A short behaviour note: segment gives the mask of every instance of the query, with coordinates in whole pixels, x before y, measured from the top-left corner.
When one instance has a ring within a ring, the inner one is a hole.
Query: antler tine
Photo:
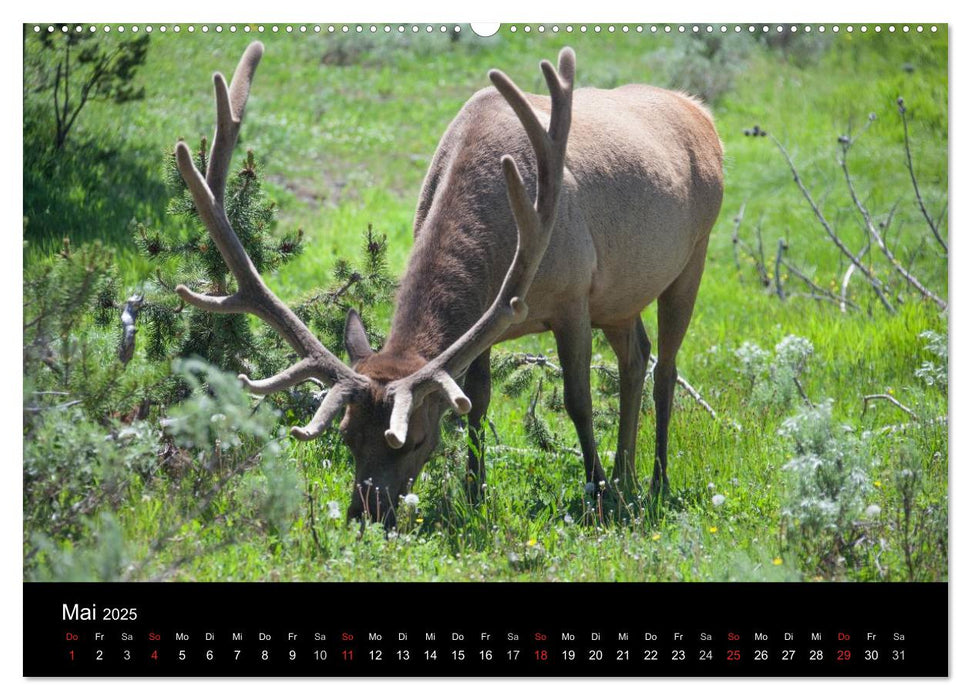
[[[393,401],[391,424],[385,435],[389,444],[396,449],[405,443],[410,414],[432,390],[442,391],[458,413],[466,413],[472,405],[454,380],[511,325],[524,321],[529,311],[524,300],[547,247],[554,223],[557,205],[562,184],[567,140],[571,123],[575,57],[572,49],[564,48],[559,55],[559,72],[547,60],[540,63],[551,95],[551,110],[548,130],[543,127],[522,91],[500,70],[489,71],[490,79],[512,108],[522,124],[535,152],[537,163],[537,194],[535,206],[530,199],[514,159],[506,154],[501,160],[509,201],[517,227],[518,236],[517,249],[496,299],[477,323],[441,354],[415,373],[390,385],[389,392]]]
[[[217,203],[222,204],[227,176],[252,83],[253,77],[264,51],[262,42],[253,42],[245,50],[233,75],[231,86],[227,88],[224,76],[217,72],[213,77],[216,95],[217,117],[217,125],[210,153],[206,179]]]
[[[183,285],[177,286],[176,291],[184,301],[205,310],[216,313],[253,313],[274,328],[302,358],[291,367],[268,379],[254,381],[241,374],[240,379],[250,391],[261,395],[285,389],[314,377],[332,386],[311,422],[303,428],[294,428],[293,433],[297,438],[308,440],[322,433],[339,409],[368,383],[367,378],[355,372],[327,350],[293,311],[277,298],[264,282],[245,250],[227,217],[223,201],[226,181],[254,74],[263,53],[263,44],[254,41],[245,51],[236,69],[230,87],[219,72],[214,75],[217,123],[206,175],[202,175],[193,162],[189,147],[180,140],[175,151],[178,168],[190,191],[200,217],[237,283],[238,291],[228,296],[214,296],[193,292]]]
[[[333,385],[325,396],[310,422],[304,427],[291,427],[291,435],[302,441],[309,441],[321,435],[327,428],[344,405],[353,399],[356,388],[344,382]]]
[[[310,360],[305,358],[281,372],[271,377],[261,380],[251,380],[245,373],[237,376],[250,392],[259,395],[265,395],[297,385],[314,377],[314,363]]]

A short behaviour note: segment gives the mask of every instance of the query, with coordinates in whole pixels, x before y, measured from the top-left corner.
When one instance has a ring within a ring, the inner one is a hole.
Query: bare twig
[[[783,302],[785,299],[785,293],[783,289],[781,270],[782,261],[784,253],[787,249],[788,245],[784,239],[779,239],[778,243],[777,252],[775,263],[775,281],[776,293]]]
[[[907,414],[915,421],[919,419],[916,413],[912,410],[904,405],[890,394],[871,394],[863,397],[863,410],[861,414],[861,418],[864,416],[871,401],[884,400],[889,402]]]
[[[919,208],[933,235],[945,253],[948,253],[948,246],[941,236],[938,227],[929,215],[920,191],[913,164],[910,146],[908,125],[906,113],[906,109],[903,98],[899,97],[897,101],[899,114],[900,114],[903,127],[904,142],[907,166]]]
[[[832,292],[820,286],[799,269],[784,259],[780,261],[786,269],[810,288],[813,293],[806,294],[790,293],[789,297],[804,296],[819,301],[827,301],[838,304],[843,300]],[[854,309],[859,311],[859,307],[855,303],[848,301],[844,302]]]
[[[780,141],[773,134],[767,134],[787,162],[795,182],[827,235],[842,253],[846,257],[854,264],[866,278],[878,299],[888,312],[895,313],[895,308],[885,294],[886,284],[867,267],[860,260],[846,245],[823,214],[803,182],[791,157]]]
[[[25,411],[29,413],[40,413],[46,410],[58,410],[68,408],[83,402],[79,399],[51,406],[29,406],[24,408]]]
[[[808,396],[798,377],[793,376],[793,380],[798,392],[807,405],[811,409],[815,408],[814,404]]]
[[[840,164],[852,200],[863,219],[866,230],[888,260],[893,268],[913,287],[923,296],[930,299],[944,311],[947,307],[947,303],[924,285],[908,270],[899,262],[887,246],[867,207],[859,198],[847,165],[847,157],[853,142],[849,139],[841,142],[842,154]]]
[[[679,372],[677,379],[677,384],[681,386],[699,405],[715,419],[719,419],[717,413],[707,402],[695,388],[682,377]],[[650,354],[650,367],[647,372],[652,372],[657,362],[656,356]]]

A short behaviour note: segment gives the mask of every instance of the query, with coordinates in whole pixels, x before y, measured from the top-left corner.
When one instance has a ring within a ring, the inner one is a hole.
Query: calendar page
[[[947,23],[262,23],[28,23],[23,26],[23,565],[24,676],[334,676],[856,677],[948,675],[949,32]]]

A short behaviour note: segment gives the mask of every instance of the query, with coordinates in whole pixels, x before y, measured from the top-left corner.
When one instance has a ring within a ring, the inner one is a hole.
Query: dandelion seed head
[[[714,507],[719,507],[723,505],[726,501],[726,497],[721,494],[717,494],[713,496],[711,500]]]

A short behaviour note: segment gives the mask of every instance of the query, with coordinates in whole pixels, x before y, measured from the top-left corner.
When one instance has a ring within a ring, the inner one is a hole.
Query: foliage
[[[928,329],[921,333],[919,337],[925,340],[925,348],[933,355],[932,359],[923,361],[921,365],[915,372],[915,376],[921,379],[929,386],[937,387],[946,393],[948,385],[948,353],[947,336]]]
[[[81,112],[90,101],[108,101],[118,104],[144,99],[145,87],[137,87],[134,82],[136,71],[145,63],[149,40],[149,34],[113,42],[92,32],[83,31],[79,27],[72,31],[43,32],[25,35],[25,90],[43,95],[53,103],[54,130],[53,145],[56,151],[62,149],[72,128]]]
[[[820,564],[830,571],[843,563],[841,558],[852,545],[855,524],[863,515],[869,488],[867,473],[872,469],[866,443],[855,437],[848,426],[833,424],[832,403],[827,401],[817,406],[804,408],[783,422],[780,433],[791,445],[795,455],[782,468],[788,478],[782,514],[789,525],[790,543],[803,548],[802,555],[818,559]]]
[[[30,436],[35,417],[45,412],[80,405],[90,417],[102,422],[119,413],[133,410],[147,395],[147,388],[157,380],[152,370],[139,377],[122,375],[124,368],[118,360],[118,334],[108,326],[117,316],[114,300],[117,294],[117,273],[110,249],[96,243],[74,248],[66,238],[61,253],[36,268],[24,283],[23,353],[25,433]]]
[[[737,371],[746,381],[751,392],[751,399],[756,405],[778,409],[785,409],[790,406],[801,386],[800,381],[813,354],[813,345],[808,339],[792,335],[788,335],[777,344],[772,355],[751,341],[747,341],[734,352],[738,362]]]
[[[247,316],[235,314],[216,315],[184,305],[173,292],[175,284],[165,283],[159,270],[157,289],[141,313],[148,331],[147,348],[151,359],[162,359],[172,354],[182,357],[200,357],[229,370],[253,374],[266,370],[274,364],[274,346],[253,332]],[[170,213],[185,220],[187,230],[149,229],[142,224],[135,227],[135,240],[142,254],[159,267],[175,268],[180,282],[213,295],[225,295],[234,292],[234,281],[199,216],[187,187],[178,172],[173,154],[166,162],[166,173],[173,196],[169,205]],[[288,232],[281,236],[273,234],[275,206],[264,196],[254,156],[250,150],[241,169],[233,175],[227,185],[226,210],[231,223],[259,272],[267,273],[299,255],[302,249],[302,231]],[[204,139],[195,155],[197,167],[205,173],[207,151]]]
[[[157,360],[172,357],[198,357],[225,369],[254,376],[268,375],[286,362],[289,351],[275,332],[261,324],[256,331],[247,314],[213,314],[185,304],[174,294],[174,284],[163,279],[162,268],[175,269],[174,275],[190,288],[214,295],[232,294],[236,283],[197,212],[190,193],[179,173],[173,156],[168,157],[166,172],[173,195],[168,208],[171,214],[185,221],[188,230],[150,229],[141,224],[135,227],[135,238],[140,251],[157,265],[155,282],[148,282],[152,297],[142,308],[141,318],[148,331],[145,345],[150,359]],[[295,311],[321,333],[329,347],[342,347],[343,325],[347,310],[354,304],[366,318],[374,306],[387,302],[395,283],[387,271],[387,238],[376,234],[369,225],[364,238],[364,263],[360,270],[344,259],[338,259],[333,268],[339,288],[310,294],[295,306]],[[230,222],[258,272],[264,276],[296,259],[304,250],[302,229],[275,234],[276,205],[266,197],[254,153],[248,150],[242,167],[227,184],[226,209]],[[289,408],[307,411],[310,397],[293,391]],[[205,139],[195,154],[197,168],[205,172],[207,152]]]
[[[745,70],[747,60],[752,50],[752,43],[746,36],[726,36],[719,34],[698,33],[656,53],[651,61],[662,77],[661,84],[669,88],[679,89],[699,98],[709,105],[716,104],[724,94],[731,91],[739,74]]]

